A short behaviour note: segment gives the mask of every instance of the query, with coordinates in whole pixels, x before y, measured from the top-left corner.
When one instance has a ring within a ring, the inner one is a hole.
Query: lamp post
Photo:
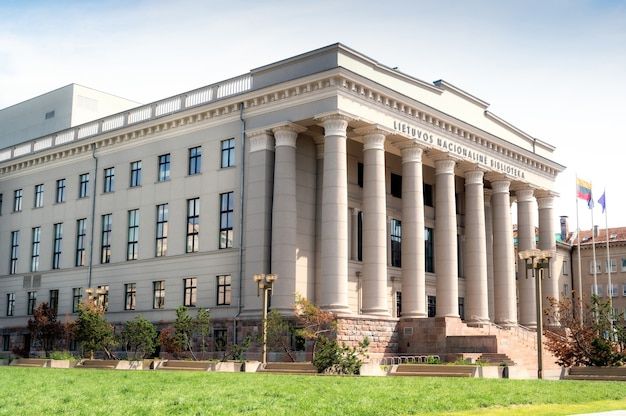
[[[542,305],[541,282],[544,268],[548,271],[548,278],[550,278],[550,261],[553,256],[553,252],[548,250],[528,249],[518,253],[520,259],[525,261],[526,265],[526,278],[528,278],[528,270],[532,270],[532,276],[535,280],[536,304],[537,323],[536,327],[537,333],[537,352],[538,370],[537,375],[539,380],[543,378],[543,369],[542,342],[543,326]]]
[[[272,291],[273,283],[277,280],[278,276],[277,274],[254,274],[253,279],[257,284],[257,296],[260,296],[261,289],[263,292],[263,314],[262,337],[262,363],[267,364],[267,321],[268,299],[268,292]]]

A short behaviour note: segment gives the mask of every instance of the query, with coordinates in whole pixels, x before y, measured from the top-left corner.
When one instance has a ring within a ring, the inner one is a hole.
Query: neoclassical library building
[[[161,327],[174,320],[176,307],[210,308],[215,347],[258,333],[263,306],[255,275],[275,275],[269,304],[287,316],[292,315],[295,292],[341,319],[338,337],[348,340],[370,337],[373,354],[430,353],[445,346],[428,344],[426,321],[449,335],[462,334],[465,328],[494,324],[503,329],[520,326],[532,328],[537,324],[534,279],[526,279],[526,264],[516,261],[516,250],[534,249],[555,251],[555,178],[565,167],[553,160],[554,147],[491,113],[486,102],[445,81],[424,82],[341,44],[334,44],[255,69],[246,74],[144,105],[73,84],[0,111],[0,328],[4,352],[29,342],[26,323],[40,302],[48,302],[63,320],[73,317],[81,300],[91,296],[105,306],[107,320],[120,325],[140,314]],[[560,295],[559,262],[553,261],[553,278],[541,281],[544,295]]]

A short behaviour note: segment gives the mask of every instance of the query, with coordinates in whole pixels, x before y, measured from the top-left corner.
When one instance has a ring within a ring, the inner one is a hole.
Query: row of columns
[[[489,177],[492,189],[484,190],[484,171],[470,166],[465,172],[465,223],[466,239],[469,243],[465,245],[466,316],[469,320],[490,321],[511,326],[517,323],[517,314],[513,233],[510,209],[510,181],[495,175]],[[324,126],[322,161],[317,167],[322,169],[321,208],[320,307],[339,313],[351,313],[348,300],[348,239],[348,209],[346,141],[349,118],[341,115],[331,115],[321,119]],[[377,126],[354,131],[363,137],[364,177],[363,202],[362,314],[389,316],[387,293],[387,252],[388,240],[385,177],[385,148],[386,132]],[[425,274],[424,211],[422,168],[423,147],[411,142],[398,145],[402,156],[402,271],[403,317],[427,317]],[[275,148],[272,229],[271,271],[285,278],[296,278],[297,217],[296,194],[296,140],[303,127],[290,124],[273,129]],[[436,188],[435,267],[436,277],[437,317],[458,317],[458,284],[457,219],[455,197],[455,168],[458,162],[444,154],[435,159]],[[534,229],[532,218],[533,191],[529,189],[516,190],[518,206],[518,246],[520,250],[534,247]],[[542,249],[552,249],[555,244],[552,205],[553,196],[545,194],[538,200]],[[520,278],[520,322],[531,327],[536,323],[534,303],[534,281]],[[272,297],[277,306],[291,304],[293,292]],[[558,286],[549,282],[543,293],[558,294]]]

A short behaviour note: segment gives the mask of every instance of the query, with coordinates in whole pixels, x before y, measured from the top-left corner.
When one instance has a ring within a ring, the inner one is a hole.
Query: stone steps
[[[280,374],[317,374],[317,369],[312,363],[306,362],[274,362],[270,363],[267,363],[256,372]]]
[[[505,362],[508,366],[512,366],[516,364],[514,361],[505,354],[501,353],[484,353],[476,360],[483,363],[487,363],[493,365],[500,365]]]

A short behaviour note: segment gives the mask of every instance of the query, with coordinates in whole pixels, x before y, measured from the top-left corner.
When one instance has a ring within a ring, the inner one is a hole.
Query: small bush
[[[67,360],[74,361],[77,359],[68,351],[53,351],[49,354],[49,358],[56,360]]]
[[[433,356],[428,356],[426,362],[426,364],[442,364],[441,358]]]

